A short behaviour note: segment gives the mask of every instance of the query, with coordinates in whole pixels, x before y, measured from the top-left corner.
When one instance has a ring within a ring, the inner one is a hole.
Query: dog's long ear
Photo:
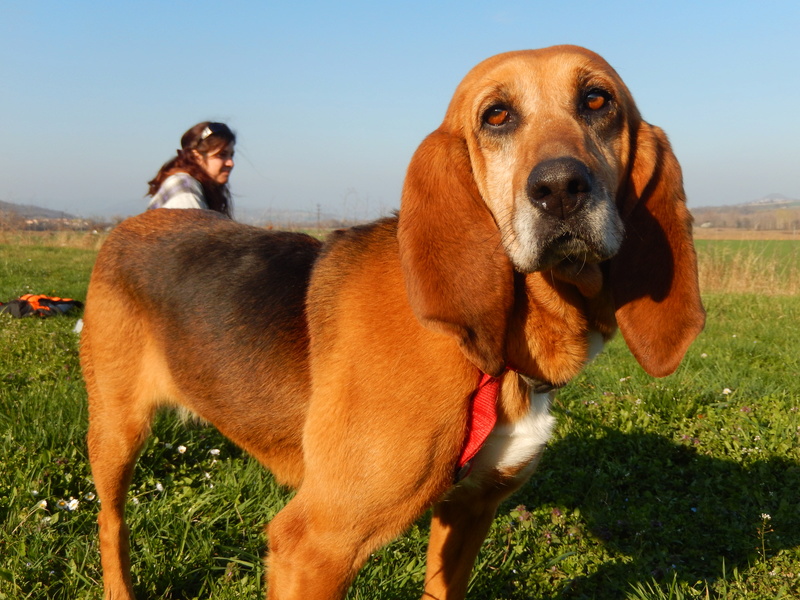
[[[620,206],[627,232],[621,250],[611,261],[611,281],[618,325],[629,348],[639,363],[649,374],[659,377],[668,375],[676,369],[689,346],[704,326],[705,316],[699,292],[696,257],[692,239],[692,218],[687,208],[680,167],[665,135],[659,128],[640,122],[632,147],[632,165]]]
[[[465,139],[453,134],[438,130],[425,139],[412,158],[404,185],[399,219],[398,236],[401,262],[410,304],[417,318],[427,327],[455,337],[466,357],[485,373],[498,376],[505,369],[505,344],[507,324],[513,297],[513,273],[511,264],[503,249],[498,228],[475,184]]]

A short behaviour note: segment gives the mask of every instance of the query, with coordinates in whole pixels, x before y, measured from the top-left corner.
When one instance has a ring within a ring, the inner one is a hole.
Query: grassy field
[[[793,295],[800,295],[800,240],[772,239],[757,240],[735,239],[733,240],[697,240],[696,245],[698,253],[701,287],[704,291],[714,293],[745,293]]]
[[[800,597],[800,298],[797,293],[800,243],[700,241],[698,247],[709,324],[675,375],[657,381],[643,374],[618,338],[582,375],[559,393],[555,409],[559,425],[536,475],[500,511],[477,563],[468,597],[476,599],[619,599],[714,598],[755,600]],[[78,337],[72,330],[79,315],[43,320],[0,317],[0,599],[41,598],[76,599],[101,598],[95,518],[98,510],[86,455],[86,406],[77,357]],[[185,426],[169,413],[160,416],[137,468],[129,504],[136,589],[140,598],[262,598],[264,573],[261,560],[266,544],[261,528],[291,497],[261,467],[209,427]],[[31,291],[84,299],[97,240],[0,240],[0,301]],[[371,557],[349,595],[351,599],[418,598],[422,582],[428,519],[422,518],[407,534]]]

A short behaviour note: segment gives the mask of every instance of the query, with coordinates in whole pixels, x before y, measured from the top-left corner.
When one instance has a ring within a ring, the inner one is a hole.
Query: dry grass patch
[[[705,228],[695,227],[693,232],[695,240],[785,240],[800,241],[800,231],[796,230],[761,230],[734,228]]]
[[[103,232],[59,231],[28,231],[18,230],[4,231],[0,230],[0,244],[20,246],[76,248],[91,250],[99,250],[105,240],[108,236],[108,232]]]
[[[797,295],[800,291],[800,243],[791,241],[769,240],[698,240],[696,244],[698,256],[698,267],[701,290],[705,293],[750,293],[764,295]]]

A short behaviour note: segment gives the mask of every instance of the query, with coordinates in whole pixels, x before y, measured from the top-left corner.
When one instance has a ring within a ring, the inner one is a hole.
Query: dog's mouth
[[[540,234],[536,237],[536,243],[532,244],[512,258],[517,270],[523,273],[530,273],[540,271],[546,271],[558,268],[571,272],[578,270],[583,266],[597,264],[608,258],[592,241],[574,232],[568,231],[564,231],[547,236]]]
[[[561,266],[565,268],[570,265],[590,265],[597,264],[609,258],[613,255],[605,252],[590,240],[588,240],[582,236],[573,232],[563,232],[543,245],[539,263],[538,270],[547,270]]]
[[[596,297],[601,291],[603,283],[603,276],[599,263],[578,263],[565,260],[552,269],[552,273],[556,278],[571,284],[575,285],[583,296],[590,298]]]
[[[603,281],[600,263],[610,257],[588,241],[572,233],[565,233],[556,237],[545,247],[539,271],[550,271],[557,279],[575,285],[585,297],[594,297],[600,293]]]

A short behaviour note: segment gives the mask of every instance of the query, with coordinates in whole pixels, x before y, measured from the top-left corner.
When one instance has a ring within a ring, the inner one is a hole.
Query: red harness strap
[[[480,381],[470,400],[466,439],[457,464],[455,480],[457,482],[468,476],[471,470],[472,460],[483,445],[491,432],[497,420],[497,405],[502,377],[498,378],[483,373]]]

